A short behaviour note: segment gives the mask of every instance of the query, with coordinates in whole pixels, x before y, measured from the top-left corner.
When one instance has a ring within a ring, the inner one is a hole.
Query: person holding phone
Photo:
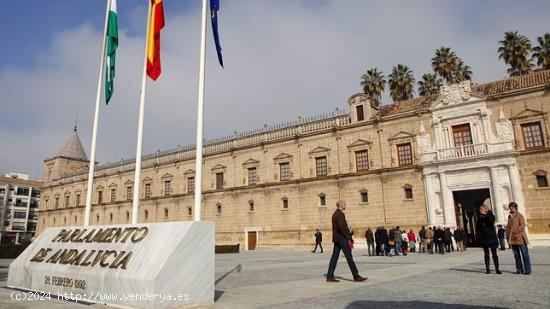
[[[501,274],[499,267],[499,261],[497,253],[497,248],[499,244],[496,233],[495,222],[495,217],[492,212],[487,205],[484,204],[479,207],[479,216],[476,225],[478,236],[478,241],[479,245],[483,248],[484,252],[484,257],[486,270],[486,274],[490,274],[490,265],[489,250],[491,253],[496,273]]]

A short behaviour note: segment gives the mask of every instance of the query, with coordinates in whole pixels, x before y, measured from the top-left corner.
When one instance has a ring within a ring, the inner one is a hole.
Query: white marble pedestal
[[[32,243],[9,267],[8,287],[17,288],[51,294],[52,298],[61,296],[77,300],[138,308],[167,308],[205,305],[214,303],[215,239],[215,224],[208,222],[171,222],[147,224],[49,228],[42,232]]]

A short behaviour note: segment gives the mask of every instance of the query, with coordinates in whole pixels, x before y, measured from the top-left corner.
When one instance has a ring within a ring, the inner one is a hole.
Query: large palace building
[[[210,141],[205,144],[202,220],[216,222],[216,244],[241,244],[241,248],[306,245],[312,243],[314,230],[319,228],[329,241],[331,234],[331,218],[337,199],[345,199],[348,204],[347,219],[357,238],[362,238],[367,227],[398,226],[418,230],[423,224],[466,228],[472,243],[476,240],[475,223],[477,219],[476,209],[483,203],[491,205],[499,223],[506,223],[509,201],[516,201],[527,218],[531,240],[550,241],[550,189],[546,175],[550,170],[550,138],[548,113],[550,109],[550,70],[540,70],[526,75],[474,86],[469,81],[442,87],[436,97],[423,97],[378,107],[372,104],[363,93],[348,98],[349,112],[338,111],[322,116],[302,119]],[[193,220],[195,149],[191,146],[143,156],[139,223]],[[43,190],[37,231],[50,226],[73,226],[82,224],[89,162],[75,131],[58,154],[45,161]],[[129,224],[134,172],[134,159],[98,166],[93,187],[92,225]]]

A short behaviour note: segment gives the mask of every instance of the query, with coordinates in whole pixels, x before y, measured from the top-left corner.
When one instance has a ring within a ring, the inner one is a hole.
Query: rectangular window
[[[412,187],[406,187],[405,189],[404,187],[405,199],[413,199],[413,192]]]
[[[147,183],[146,185],[145,183],[145,198],[150,198],[152,194],[152,187],[151,183]]]
[[[356,154],[356,169],[358,172],[363,171],[367,171],[369,168],[368,151],[366,150],[362,151],[358,151],[354,154]]]
[[[288,162],[284,162],[286,163],[281,163],[279,164],[280,168],[280,181],[286,181],[290,180],[290,163]]]
[[[126,191],[126,199],[127,201],[131,201],[133,198],[133,187],[131,186],[127,186]]]
[[[363,105],[358,105],[360,106],[356,106],[357,120],[358,121],[360,121],[364,120],[364,116]]]
[[[191,216],[192,216],[192,208],[190,207],[188,207],[187,210],[188,215]]]
[[[366,191],[362,192],[361,193],[361,199],[362,203],[368,203],[369,199],[368,198],[368,192]]]
[[[398,159],[398,164],[399,166],[403,166],[412,165],[413,163],[413,159],[411,143],[407,143],[403,144],[397,145]]]
[[[26,214],[27,216],[26,212],[21,212],[15,211],[14,214],[14,218],[19,219],[26,219]]]
[[[172,181],[168,180],[164,182],[164,195],[167,196],[171,195],[171,182]]]
[[[219,172],[221,173],[216,173],[216,190],[223,190],[224,174],[223,172]]]
[[[115,188],[111,188],[110,193],[110,200],[113,204],[116,200],[116,190]]]
[[[253,201],[249,201],[249,212],[254,212],[255,210],[255,205]]]
[[[468,145],[472,145],[473,144],[471,132],[470,128],[470,124],[463,124],[461,125],[457,125],[452,127],[454,141],[455,147]]]
[[[547,176],[545,175],[537,175],[536,178],[538,187],[548,187],[548,183]]]
[[[248,168],[248,185],[256,185],[257,183],[257,170],[254,166],[254,168]]]
[[[222,212],[222,205],[221,204],[217,204],[216,208],[217,206],[217,214],[221,214]]]
[[[283,209],[288,209],[288,204],[289,206],[288,201],[288,199],[284,199],[282,200],[283,204]]]
[[[80,206],[81,200],[81,194],[76,194],[76,202],[75,206],[78,206],[76,207]]]
[[[97,203],[99,204],[103,203],[103,191],[98,191],[97,194]]]
[[[320,206],[326,206],[326,199],[325,195],[322,195],[318,198],[320,198]]]
[[[535,123],[522,124],[521,126],[523,134],[524,142],[526,149],[533,149],[540,148],[544,147],[544,142],[540,122],[533,122]]]
[[[17,195],[21,195],[28,196],[29,194],[29,188],[27,187],[17,187],[16,195],[17,193]]]
[[[68,195],[66,195],[65,198],[65,205],[63,206],[68,207],[69,207],[70,200],[70,196]]]
[[[188,193],[194,192],[195,188],[195,178],[193,177],[188,177]]]
[[[325,156],[321,157],[319,157],[315,158],[316,162],[316,172],[317,176],[326,176],[327,174],[327,157]]]

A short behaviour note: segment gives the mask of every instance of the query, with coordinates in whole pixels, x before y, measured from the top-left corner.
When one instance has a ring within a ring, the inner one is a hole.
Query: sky
[[[507,66],[499,59],[496,51],[505,31],[516,30],[535,41],[537,36],[550,31],[550,1],[479,0],[445,1],[434,0],[400,1],[330,0],[220,0],[219,25],[225,68],[218,66],[210,26],[208,30],[204,131],[206,140],[295,119],[331,112],[336,108],[347,109],[347,98],[361,90],[360,77],[369,68],[376,67],[387,75],[395,64],[409,65],[418,81],[424,73],[431,72],[430,60],[439,46],[449,46],[473,69],[473,82],[480,83],[505,78]],[[105,8],[105,0],[5,1],[0,15],[4,25],[0,38],[4,45],[0,52],[0,173],[23,172],[35,179],[41,178],[44,159],[54,156],[71,134],[78,114],[78,133],[89,157]],[[194,143],[199,51],[200,0],[164,0],[166,25],[161,35],[162,74],[157,81],[147,81],[143,145],[144,154]],[[105,163],[135,157],[140,86],[143,58],[147,0],[118,0],[119,41],[114,95],[108,106],[101,105],[96,160]],[[383,99],[386,104],[390,102],[386,91]]]

